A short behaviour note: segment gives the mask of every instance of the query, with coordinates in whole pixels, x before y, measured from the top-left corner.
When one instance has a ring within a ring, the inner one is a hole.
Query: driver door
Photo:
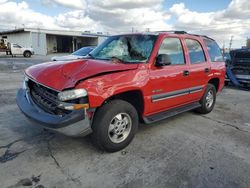
[[[179,38],[171,37],[165,37],[162,42],[158,54],[167,54],[171,60],[171,64],[169,65],[159,67],[153,66],[150,72],[150,76],[151,100],[151,105],[150,110],[145,113],[150,114],[157,113],[163,111],[186,104],[190,101],[188,93],[189,93],[188,87],[189,85],[189,66],[190,65],[186,64],[185,57],[183,50],[183,46],[181,41]]]
[[[14,44],[13,43],[12,48],[11,50],[12,54],[17,55],[24,53],[22,51],[22,47],[16,44]]]

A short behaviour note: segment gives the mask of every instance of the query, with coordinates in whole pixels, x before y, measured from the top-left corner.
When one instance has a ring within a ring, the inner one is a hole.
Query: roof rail
[[[176,34],[187,34],[187,32],[185,31],[179,31],[173,30],[170,30],[166,31],[154,31],[159,33],[162,32],[166,32]]]
[[[168,31],[155,31],[158,32],[164,32],[176,34],[187,34],[195,36],[203,37],[214,41],[215,40],[205,35],[202,35],[189,33],[185,31],[180,31],[170,30]]]
[[[215,40],[205,35],[194,34],[190,34],[190,35],[203,37],[214,41]]]

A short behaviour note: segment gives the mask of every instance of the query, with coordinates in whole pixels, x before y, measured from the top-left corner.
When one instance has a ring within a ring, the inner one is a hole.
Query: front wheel
[[[195,110],[202,114],[206,114],[211,112],[213,109],[215,104],[216,98],[216,90],[214,85],[210,84],[208,84],[205,92],[201,100],[200,101],[201,107]]]
[[[138,114],[134,106],[127,102],[122,100],[114,100],[105,104],[97,110],[96,114],[95,114],[92,127],[93,131],[92,138],[93,142],[97,144],[100,148],[105,150],[109,152],[113,152],[118,151],[126,147],[132,140],[138,128]]]
[[[23,55],[25,55],[23,56],[28,58],[31,57],[31,52],[27,51],[25,51]]]

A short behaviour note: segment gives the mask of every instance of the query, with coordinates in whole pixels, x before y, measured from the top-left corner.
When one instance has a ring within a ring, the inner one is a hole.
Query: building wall
[[[33,30],[31,31],[26,31],[14,33],[2,34],[0,37],[1,39],[1,36],[7,36],[7,40],[12,43],[16,43],[24,47],[32,47],[34,50],[35,54],[40,55],[46,55],[49,53],[56,53],[55,47],[57,47],[58,46],[57,41],[57,37],[62,35],[47,34],[43,32],[39,32],[42,30]],[[87,46],[94,46],[98,45],[104,41],[107,37],[99,36],[77,36],[71,35],[73,36],[72,40],[73,38],[72,44],[68,44],[70,45],[70,50],[71,52],[74,48],[74,51],[82,47]],[[72,37],[69,35],[65,35],[65,37]]]
[[[99,36],[98,39],[98,45],[99,45],[109,37],[103,37]]]
[[[47,55],[47,46],[46,35],[45,33],[35,32],[31,32],[30,36],[31,34],[32,47],[34,50],[35,54],[42,55]]]
[[[46,36],[44,33],[26,32],[20,32],[16,33],[4,34],[1,36],[7,36],[7,41],[11,43],[15,43],[20,45],[24,47],[30,48],[30,47],[34,49],[35,54],[42,55],[46,55],[47,53],[46,40]]]
[[[11,43],[15,43],[23,47],[27,47],[28,48],[32,47],[31,39],[30,34],[30,32],[21,32],[19,33],[4,34],[0,37],[5,36],[7,36],[7,41]]]
[[[78,49],[85,46],[94,46],[98,45],[98,38],[96,37],[77,37],[76,40],[76,49]]]
[[[56,36],[48,35],[46,36],[47,44],[47,51],[48,55],[50,53],[56,53],[57,51],[57,43]]]
[[[250,39],[247,39],[247,45],[246,43],[247,48],[250,48]]]
[[[102,43],[107,37],[101,37],[97,36],[99,37],[74,37],[75,40],[76,38],[76,42],[75,46],[76,44],[75,49],[76,47],[75,51],[76,50],[82,47],[87,46],[96,46]]]

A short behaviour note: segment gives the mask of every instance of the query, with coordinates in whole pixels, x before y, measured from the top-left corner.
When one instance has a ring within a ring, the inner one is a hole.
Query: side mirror
[[[156,59],[156,66],[159,67],[169,65],[171,64],[171,60],[169,55],[167,54],[159,54]]]

